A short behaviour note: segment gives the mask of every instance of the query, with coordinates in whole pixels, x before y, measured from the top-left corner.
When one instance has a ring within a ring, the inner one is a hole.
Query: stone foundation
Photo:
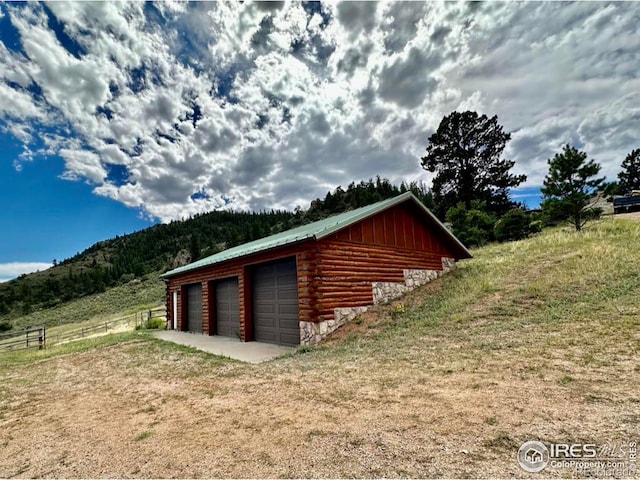
[[[404,283],[392,282],[375,282],[372,284],[373,294],[373,301],[374,305],[382,304],[406,294],[410,289]]]
[[[396,282],[373,282],[372,285],[374,305],[383,304],[395,299],[416,288],[432,281],[455,268],[455,259],[443,257],[442,262],[443,270],[426,270],[412,269],[402,270],[405,279],[404,283]],[[367,311],[372,305],[354,307],[334,309],[334,319],[318,322],[300,322],[300,345],[313,345],[317,344],[338,328],[348,322]]]
[[[443,268],[442,274],[447,273],[455,269],[456,267],[455,259],[453,258],[448,258],[444,257],[446,258],[442,258],[442,262]]]
[[[357,306],[359,307],[336,308],[334,311],[334,319],[318,322],[300,322],[300,341],[301,345],[313,345],[318,343],[338,328],[368,310],[371,306]]]
[[[386,303],[401,296],[419,286],[423,285],[432,281],[455,268],[455,259],[454,258],[442,258],[442,270],[431,270],[407,269],[403,271],[405,283],[393,282],[375,282],[372,284],[374,305]]]

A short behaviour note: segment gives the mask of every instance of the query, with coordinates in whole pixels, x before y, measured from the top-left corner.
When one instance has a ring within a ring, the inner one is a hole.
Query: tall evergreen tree
[[[421,160],[422,167],[428,171],[436,174],[433,183],[433,193],[435,202],[438,207],[438,213],[442,218],[447,210],[462,202],[466,209],[470,209],[473,201],[485,202],[490,211],[501,213],[512,207],[508,194],[509,189],[517,186],[526,180],[526,175],[514,175],[509,172],[516,162],[500,158],[504,149],[511,137],[510,133],[505,133],[496,116],[490,118],[472,111],[460,112],[455,111],[443,118],[436,132],[429,137],[426,154]]]
[[[640,149],[635,149],[627,155],[622,164],[622,171],[618,174],[619,184],[619,191],[624,194],[632,190],[640,190]]]
[[[570,219],[577,231],[581,230],[585,223],[599,214],[596,209],[588,207],[591,196],[597,187],[603,182],[605,178],[593,178],[600,172],[601,166],[592,160],[587,161],[587,154],[567,144],[563,147],[563,152],[548,160],[549,171],[544,180],[544,185],[541,190],[544,199],[542,205],[543,211],[550,217],[554,219]]]

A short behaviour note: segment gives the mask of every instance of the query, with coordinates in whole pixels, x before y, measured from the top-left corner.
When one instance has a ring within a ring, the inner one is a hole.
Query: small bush
[[[513,209],[508,212],[496,222],[494,229],[494,235],[496,240],[500,242],[520,240],[526,238],[533,232],[531,226],[531,220],[528,214],[521,209]]]
[[[296,350],[296,353],[299,354],[303,354],[312,352],[314,350],[314,346],[312,345],[299,345]]]
[[[1,321],[0,324],[0,332],[2,332],[7,331],[12,329],[12,325],[10,322],[6,321]]]
[[[152,430],[146,430],[148,431],[144,431],[134,437],[133,441],[142,441],[148,438],[154,434],[154,431]]]
[[[395,320],[400,316],[405,313],[406,313],[406,309],[404,305],[405,304],[400,303],[400,304],[395,305],[391,313],[391,317]]]
[[[470,210],[466,210],[465,206],[461,203],[449,210],[446,215],[446,221],[451,224],[453,232],[460,241],[468,246],[480,246],[485,244],[493,239],[493,231],[495,222],[494,218],[483,210],[485,204],[481,203],[475,202]]]
[[[565,386],[573,382],[574,380],[574,378],[568,375],[564,375],[559,381],[560,384],[564,386]]]
[[[139,326],[141,325],[136,326],[136,330],[145,329],[165,329],[166,327],[166,323],[165,319],[161,318],[151,318],[153,319],[146,320],[142,326]]]
[[[120,277],[119,282],[121,285],[126,284],[134,280],[135,279],[135,275],[132,273],[125,273]]]

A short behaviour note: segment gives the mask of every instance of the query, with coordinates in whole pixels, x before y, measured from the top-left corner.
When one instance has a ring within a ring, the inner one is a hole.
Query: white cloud
[[[33,262],[13,262],[9,263],[0,263],[0,282],[8,281],[21,275],[39,271],[37,270],[43,271],[51,267],[53,265],[49,263]]]
[[[0,43],[0,117],[3,129],[26,144],[24,159],[56,154],[65,159],[64,179],[90,181],[98,193],[165,221],[216,208],[288,208],[304,204],[332,188],[377,175],[398,181],[430,178],[418,165],[429,136],[443,116],[455,109],[474,109],[497,117],[513,135],[505,156],[515,159],[517,172],[529,174],[529,186],[541,183],[548,159],[567,142],[586,148],[613,175],[626,152],[637,147],[638,65],[640,61],[640,5],[631,3],[382,3],[317,4],[292,1],[281,4],[225,3],[54,2],[45,9],[41,4],[9,5],[5,9],[20,35],[21,50]],[[64,32],[51,30],[48,15],[55,15]],[[126,172],[124,177],[110,178],[113,165]]]

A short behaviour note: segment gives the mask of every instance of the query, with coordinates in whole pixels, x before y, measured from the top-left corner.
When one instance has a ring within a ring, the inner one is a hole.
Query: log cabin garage
[[[425,207],[409,191],[399,196],[229,249],[163,274],[167,289],[168,324],[174,329],[207,335],[218,335],[237,338],[243,341],[256,341],[285,345],[314,344],[371,306],[397,297],[409,290],[434,279],[454,267],[455,261],[472,257],[466,247]]]

